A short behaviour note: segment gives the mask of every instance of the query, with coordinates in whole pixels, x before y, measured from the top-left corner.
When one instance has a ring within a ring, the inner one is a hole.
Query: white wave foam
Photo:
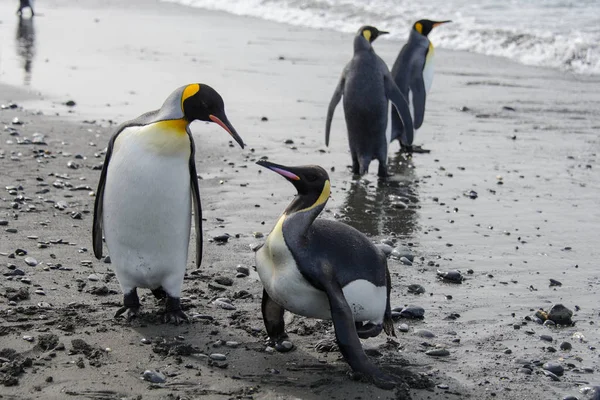
[[[372,0],[368,2],[356,0],[162,0],[199,8],[222,11],[238,15],[249,16],[306,27],[331,29],[346,32],[354,32],[360,25],[371,24],[392,31],[391,36],[404,40],[413,22],[421,18],[440,19],[452,19],[453,23],[435,30],[431,37],[437,47],[469,51],[508,58],[524,64],[556,68],[587,74],[600,74],[600,26],[594,16],[600,15],[600,3],[594,0],[579,0],[576,4],[565,0],[481,0],[476,3],[466,0],[431,0],[427,3],[416,4],[413,0]]]

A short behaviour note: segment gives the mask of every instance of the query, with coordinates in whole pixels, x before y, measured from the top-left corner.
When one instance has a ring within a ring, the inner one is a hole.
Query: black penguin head
[[[190,122],[197,120],[212,122],[216,123],[229,133],[240,146],[244,148],[243,141],[229,121],[225,113],[223,100],[219,93],[209,86],[204,84],[190,84],[185,87],[181,96],[181,108],[184,114],[184,118]]]
[[[415,30],[419,33],[425,36],[429,36],[428,35],[432,30],[435,27],[442,24],[451,22],[453,22],[449,20],[443,21],[433,21],[425,19],[418,21],[414,23],[413,28]]]
[[[329,177],[326,171],[320,166],[314,165],[292,167],[276,164],[265,160],[261,160],[256,163],[277,173],[285,178],[294,185],[299,194],[285,212],[293,212],[305,209],[310,209],[323,204],[328,200],[330,193],[330,186]]]
[[[363,36],[369,43],[372,43],[377,37],[381,35],[387,34],[390,32],[385,31],[381,31],[376,28],[372,26],[363,26],[358,30],[357,35]]]

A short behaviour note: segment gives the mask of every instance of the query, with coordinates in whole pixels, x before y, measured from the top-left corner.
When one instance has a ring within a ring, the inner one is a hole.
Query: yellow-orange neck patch
[[[183,92],[181,98],[181,107],[182,111],[184,111],[183,104],[186,99],[196,94],[200,89],[200,85],[198,84],[191,84],[187,86],[186,87]]]
[[[175,133],[182,134],[188,134],[186,129],[189,124],[189,122],[183,118],[179,119],[165,120],[154,123],[156,127],[166,131],[171,131]]]
[[[365,38],[370,42],[370,39],[372,34],[370,30],[368,29],[364,29],[362,33]]]

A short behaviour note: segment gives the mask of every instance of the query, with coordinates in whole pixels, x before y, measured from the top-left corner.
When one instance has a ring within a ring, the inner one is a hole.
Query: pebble
[[[293,343],[289,341],[283,341],[280,343],[280,347],[285,351],[288,351],[292,349],[293,347]]]
[[[88,280],[95,282],[100,280],[100,277],[98,275],[94,274],[90,274],[88,277]]]
[[[412,263],[414,260],[414,256],[412,253],[411,249],[405,246],[397,246],[397,247],[393,249],[391,253],[391,257],[398,259],[405,258]]]
[[[422,294],[426,292],[425,288],[421,285],[417,284],[409,284],[407,288],[409,293],[418,294]]]
[[[401,263],[408,266],[412,266],[413,265],[412,261],[411,261],[406,257],[401,257],[400,260]]]
[[[5,231],[8,233],[16,233],[19,231],[15,228],[7,228]]]
[[[560,349],[564,351],[568,351],[572,349],[572,345],[568,342],[562,342],[560,345]]]
[[[265,235],[261,232],[255,231],[257,232],[253,232],[253,237],[259,239],[259,238],[263,238],[264,236]]]
[[[398,326],[399,331],[401,332],[405,332],[405,333],[409,331],[409,326],[407,324],[403,323]]]
[[[457,283],[461,283],[465,279],[464,278],[461,273],[457,270],[443,271],[438,270],[437,273],[438,277],[443,280],[448,282]]]
[[[552,336],[548,335],[540,335],[540,339],[544,341],[550,342],[554,341],[553,340]]]
[[[551,372],[546,370],[543,370],[543,372],[546,376],[550,378],[554,381],[560,381],[560,378],[558,376]]]
[[[444,357],[450,355],[450,352],[446,349],[442,349],[444,348],[440,349],[435,349],[427,351],[424,353],[427,355],[435,357]]]
[[[436,386],[440,389],[445,390],[449,389],[449,385],[445,384],[439,384]]]
[[[33,336],[31,336],[25,335],[27,336],[23,336],[22,339],[29,342],[33,342],[35,340]]]
[[[213,353],[212,355],[211,353],[209,357],[213,360],[218,361],[225,361],[227,357],[223,354],[217,353]]]
[[[562,376],[564,372],[564,368],[560,363],[552,362],[548,362],[544,364],[543,365],[543,369],[552,373],[557,376]]]
[[[575,332],[572,336],[572,338],[578,340],[583,343],[586,343],[587,341],[587,340],[584,335],[580,332]]]
[[[375,245],[378,248],[386,255],[386,257],[390,255],[392,253],[393,249],[393,247],[387,244],[383,243],[379,243]]]
[[[54,307],[49,303],[45,302],[41,302],[37,304],[38,308],[43,309],[51,309]]]
[[[249,268],[241,265],[237,265],[236,270],[237,272],[246,276],[248,276],[250,272],[249,273]]]
[[[571,319],[573,312],[562,304],[555,304],[548,313],[548,318],[554,322],[559,325],[567,325],[569,326],[573,324]]]
[[[561,400],[580,400],[575,396],[570,395],[568,396],[563,397],[563,399]]]
[[[165,375],[158,371],[151,370],[147,370],[143,372],[142,378],[143,380],[148,381],[154,383],[162,383],[166,382],[166,378]]]
[[[148,345],[152,343],[152,341],[151,340],[146,338],[142,338],[141,341],[142,344],[144,344]]]
[[[215,278],[215,282],[224,286],[231,286],[233,285],[233,281],[232,279],[228,277],[219,276]]]
[[[32,283],[31,279],[26,277],[22,277],[20,281],[21,283],[30,284]]]
[[[26,257],[24,261],[29,266],[35,266],[39,263],[38,262],[35,258],[31,257]]]
[[[532,370],[528,368],[524,367],[520,367],[518,371],[521,373],[528,375],[530,375],[532,374]]]
[[[0,226],[6,226],[8,225],[8,221],[6,220],[0,220]]]
[[[228,347],[234,348],[238,347],[240,343],[236,341],[226,341],[225,344]]]
[[[46,294],[43,289],[38,289],[33,293],[40,295],[46,295]]]
[[[414,331],[415,335],[426,338],[434,338],[436,335],[432,332],[428,330],[422,329],[421,329]]]
[[[561,282],[551,278],[548,280],[550,281],[550,285],[548,286],[562,286],[562,283]]]
[[[222,234],[224,235],[220,235],[213,237],[213,240],[218,243],[227,243],[230,237],[230,235],[228,234]]]
[[[420,319],[425,317],[424,316],[425,311],[423,307],[412,305],[408,305],[408,306],[401,309],[400,312],[400,316],[406,318],[416,318]]]
[[[217,306],[226,310],[235,310],[236,308],[228,299],[220,298],[212,302],[212,304],[216,305]]]

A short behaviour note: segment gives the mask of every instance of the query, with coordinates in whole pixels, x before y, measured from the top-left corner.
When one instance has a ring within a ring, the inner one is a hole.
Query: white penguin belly
[[[103,220],[106,243],[120,284],[125,293],[135,287],[155,288],[162,286],[171,296],[179,297],[186,266],[191,224],[191,201],[189,168],[190,144],[189,139],[174,137],[172,132],[141,132],[150,127],[128,128],[117,137],[108,168],[103,201]],[[171,135],[170,140],[182,142],[177,146],[172,142],[166,147],[160,147],[160,135]]]
[[[265,289],[269,295],[274,301],[293,313],[313,318],[326,319],[331,319],[330,305],[326,293],[313,287],[301,274],[291,253],[287,247],[282,234],[282,227],[284,216],[278,222],[268,238],[265,244],[257,253],[256,259],[257,271]],[[387,291],[385,286],[381,287],[376,286],[367,280],[360,279],[351,282],[342,288],[344,296],[352,311],[355,321],[369,321],[376,324],[382,324],[386,305]]]

